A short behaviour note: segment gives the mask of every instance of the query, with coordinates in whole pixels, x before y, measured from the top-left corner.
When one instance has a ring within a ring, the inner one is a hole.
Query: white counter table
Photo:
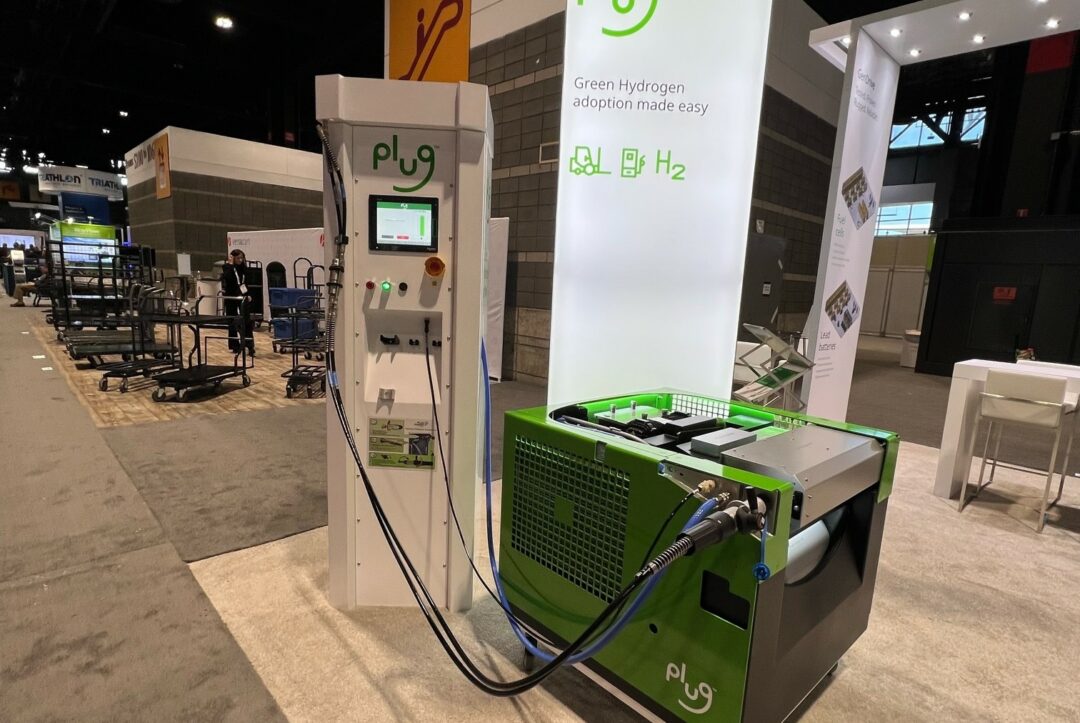
[[[976,431],[975,423],[980,393],[983,389],[988,371],[993,369],[1044,376],[1064,377],[1068,379],[1067,392],[1071,394],[1080,393],[1080,367],[1059,364],[1025,361],[1014,363],[973,359],[956,363],[954,367],[944,428],[933,493],[942,498],[956,498],[970,467]]]

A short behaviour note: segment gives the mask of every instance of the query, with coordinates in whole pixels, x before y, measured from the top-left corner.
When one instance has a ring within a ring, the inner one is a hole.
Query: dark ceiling
[[[6,163],[17,168],[23,165],[22,150],[33,163],[40,153],[55,163],[80,164],[104,170],[137,144],[168,125],[315,150],[313,76],[324,73],[380,77],[383,64],[383,2],[379,0],[325,0],[319,4],[282,0],[0,0],[0,149],[8,148]],[[829,23],[905,4],[894,0],[808,0],[808,4]],[[234,28],[225,32],[213,24],[219,14],[233,18]]]
[[[804,0],[810,7],[829,24],[876,13],[909,4],[914,0]]]
[[[0,0],[0,148],[8,147],[7,164],[20,167],[24,148],[35,162],[39,152],[56,163],[81,164],[105,170],[137,144],[168,125],[315,150],[313,80],[316,74],[335,73],[381,77],[383,65],[383,3],[379,0],[324,0],[318,3],[273,0]],[[228,15],[235,23],[227,32],[214,26],[217,15]]]

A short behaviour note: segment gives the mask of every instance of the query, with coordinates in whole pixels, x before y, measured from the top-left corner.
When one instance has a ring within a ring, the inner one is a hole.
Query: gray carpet
[[[106,430],[103,436],[154,514],[182,559],[188,562],[264,543],[327,524],[326,499],[325,407],[307,404],[295,407],[196,417],[182,420]]]
[[[184,563],[169,544],[165,543],[113,556],[98,562],[28,577],[0,585],[0,609],[19,613],[2,623],[4,639],[0,677],[5,720],[32,721],[84,720],[261,721],[285,720],[283,715]]]
[[[0,715],[4,721],[119,720],[282,720],[279,709],[187,568],[167,541],[163,531],[59,373],[40,369],[49,362],[32,358],[44,351],[28,331],[27,317],[38,311],[0,306],[0,437],[3,441],[0,481]]]
[[[49,360],[32,358],[45,352],[32,335],[21,333],[29,329],[27,315],[40,313],[31,309],[12,309],[0,302],[0,440],[0,462],[4,470],[0,475],[0,582],[79,564],[164,542],[163,533],[58,371],[42,372]]]

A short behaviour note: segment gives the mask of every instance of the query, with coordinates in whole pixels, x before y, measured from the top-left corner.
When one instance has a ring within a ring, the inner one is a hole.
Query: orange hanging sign
[[[390,0],[389,43],[390,50],[389,77],[393,79],[452,82],[469,81],[470,26],[471,22],[471,0]]]

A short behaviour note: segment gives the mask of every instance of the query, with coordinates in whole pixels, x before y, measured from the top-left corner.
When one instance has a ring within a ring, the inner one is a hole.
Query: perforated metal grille
[[[708,398],[684,394],[672,394],[672,410],[694,415],[714,415],[718,417],[728,417],[728,403]]]
[[[704,397],[684,394],[672,394],[672,410],[693,415],[714,415],[718,417],[725,418],[731,415],[729,403]],[[807,426],[807,421],[796,418],[779,415],[772,421],[775,426],[783,428],[793,428]]]
[[[612,601],[621,589],[629,489],[629,475],[617,469],[517,435],[515,440],[511,538],[512,548],[606,602]]]

